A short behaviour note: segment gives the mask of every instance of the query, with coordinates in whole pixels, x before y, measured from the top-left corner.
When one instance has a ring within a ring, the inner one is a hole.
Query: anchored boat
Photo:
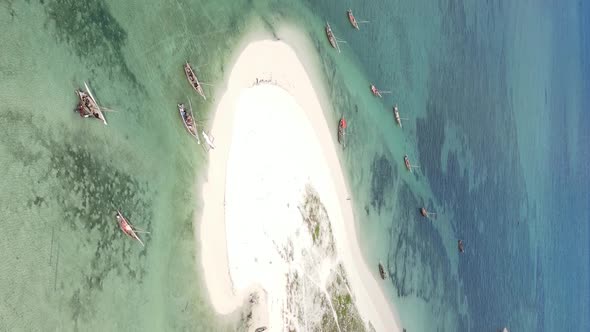
[[[381,262],[379,262],[378,266],[380,275],[383,280],[384,280],[388,277],[387,276],[386,272]]]
[[[133,227],[121,213],[119,210],[117,210],[116,217],[118,223],[121,230],[127,235],[131,238],[137,241],[143,246],[145,245],[143,243],[136,233],[136,231]]]
[[[382,98],[382,96],[380,92],[375,86],[376,85],[371,84],[370,89],[371,87],[371,91],[375,97],[376,96]]]
[[[407,155],[404,156],[404,161],[405,167],[406,167],[408,171],[412,172],[412,168],[417,168],[420,166],[415,166],[411,165],[409,159]]]
[[[200,140],[198,135],[197,126],[194,117],[192,113],[192,106],[190,110],[190,115],[187,111],[184,104],[183,105],[182,103],[177,105],[181,118],[183,122],[184,126],[191,136],[193,136],[196,140],[198,144],[200,144]]]
[[[107,122],[102,112],[90,90],[87,84],[83,83],[87,91],[83,91],[82,89],[76,89],[75,92],[79,99],[79,104],[76,110],[81,116],[86,118],[91,116],[102,121],[107,126]]]
[[[338,142],[345,148],[346,143],[345,141],[345,137],[346,133],[347,123],[344,117],[342,116],[339,122],[338,131]]]
[[[326,22],[326,27],[325,29],[327,37],[332,47],[338,50],[339,53],[340,51],[337,41],[328,22]]]
[[[353,14],[351,9],[348,9],[347,12],[348,18],[351,24],[355,29],[360,30],[359,28],[358,21],[357,23],[356,19]]]
[[[184,66],[184,69],[187,79],[191,85],[195,90],[198,93],[206,100],[206,96],[205,95],[201,84],[199,81],[197,76],[188,62],[186,62]]]

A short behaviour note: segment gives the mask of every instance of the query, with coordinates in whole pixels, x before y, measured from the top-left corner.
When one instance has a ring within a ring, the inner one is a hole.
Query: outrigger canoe
[[[344,117],[341,117],[338,128],[338,141],[345,149],[346,144],[345,139],[347,124],[347,123]]]
[[[198,93],[206,100],[206,97],[203,90],[202,86],[199,81],[197,75],[196,75],[188,62],[186,62],[184,66],[184,69],[187,79],[191,85],[195,90]]]
[[[387,276],[386,272],[381,262],[379,262],[378,269],[379,267],[379,272],[382,279],[384,280],[388,277]]]
[[[90,90],[86,83],[84,83],[86,90],[85,92],[81,89],[76,89],[75,92],[79,99],[79,103],[76,111],[78,111],[81,116],[86,118],[91,116],[100,120],[107,126],[107,123],[105,118]]]
[[[355,18],[353,14],[351,9],[348,9],[347,12],[348,18],[351,24],[355,29],[360,30],[359,27],[358,23]]]
[[[405,155],[404,158],[404,162],[406,167],[408,171],[412,172],[412,167],[410,163],[409,159],[407,155]]]
[[[376,96],[382,98],[382,96],[380,92],[375,86],[376,85],[371,84],[370,89],[371,87],[371,91],[375,97]]]
[[[183,122],[184,126],[191,136],[193,136],[196,140],[199,145],[201,143],[198,134],[196,123],[192,113],[192,108],[189,115],[183,103],[177,105],[178,107],[179,113]]]
[[[123,232],[131,238],[137,241],[143,246],[144,246],[143,242],[141,240],[136,233],[136,232],[133,228],[133,227],[121,213],[118,209],[117,211],[116,218],[120,228]]]
[[[428,214],[427,210],[423,207],[421,209],[420,207],[420,212],[423,217],[427,217],[428,215]]]
[[[325,27],[327,37],[332,47],[338,50],[339,53],[340,51],[340,50],[337,44],[336,38],[335,37],[333,33],[329,24],[329,23],[326,22],[326,29]]]

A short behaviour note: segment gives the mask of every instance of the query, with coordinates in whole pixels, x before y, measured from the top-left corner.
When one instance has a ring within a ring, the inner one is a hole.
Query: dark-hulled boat
[[[387,276],[386,272],[381,262],[379,262],[378,266],[380,275],[383,280],[384,280],[388,277]]]
[[[464,253],[464,245],[462,240],[458,240],[458,249],[460,253]]]
[[[79,113],[83,117],[93,117],[102,121],[106,126],[107,123],[105,118],[90,90],[86,83],[84,83],[86,91],[80,89],[76,89],[75,92],[79,99],[78,105],[75,111]]]
[[[338,128],[338,141],[345,149],[346,144],[345,137],[346,133],[347,123],[344,117],[341,117]]]
[[[357,23],[356,19],[353,14],[351,9],[348,9],[347,12],[348,18],[351,24],[355,29],[360,30],[359,28],[358,21]]]
[[[177,105],[181,118],[186,129],[189,133],[189,134],[195,138],[198,144],[200,144],[200,140],[198,134],[197,126],[194,118],[192,112],[192,108],[190,111],[190,115],[187,111],[185,105],[181,103]]]
[[[195,90],[198,93],[206,100],[206,96],[205,95],[202,86],[199,81],[197,76],[192,68],[188,62],[186,62],[184,66],[184,69],[187,79],[191,85]]]

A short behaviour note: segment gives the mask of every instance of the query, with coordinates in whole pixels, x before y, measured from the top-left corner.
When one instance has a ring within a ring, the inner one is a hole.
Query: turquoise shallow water
[[[300,1],[235,1],[115,2],[91,1],[86,4],[55,0],[0,3],[0,191],[0,262],[0,330],[237,330],[237,318],[217,318],[208,304],[199,273],[199,251],[192,222],[202,203],[194,183],[202,180],[206,157],[187,136],[177,117],[175,104],[190,97],[199,116],[206,118],[215,100],[201,101],[186,83],[180,65],[187,59],[198,67],[201,79],[218,87],[237,41],[253,22],[272,30],[282,21],[296,26],[312,39],[336,114],[325,114],[334,121],[343,113],[349,121],[349,145],[342,155],[353,190],[362,248],[369,264],[385,261],[392,279],[383,285],[409,331],[491,331],[506,325],[514,331],[590,330],[588,220],[589,151],[588,82],[587,4],[570,1],[559,2],[385,1]],[[73,114],[75,103],[74,89],[87,80],[99,102],[115,111],[107,113],[108,127]],[[149,230],[145,249],[123,237],[114,225],[113,211],[120,207],[133,223]],[[327,19],[341,43],[341,55],[329,47],[322,28]],[[357,32],[350,27],[344,11],[351,6],[359,20],[370,20]],[[391,105],[397,103],[405,120],[403,130],[394,126]],[[369,83],[393,92],[381,100],[370,95]],[[404,153],[421,167],[410,175],[403,166]],[[423,205],[438,214],[431,221],[420,218],[417,209]],[[457,255],[456,239],[465,239],[466,254]]]

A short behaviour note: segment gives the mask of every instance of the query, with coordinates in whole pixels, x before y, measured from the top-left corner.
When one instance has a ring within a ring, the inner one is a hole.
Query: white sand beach
[[[209,167],[202,194],[204,201],[199,233],[204,277],[213,307],[219,314],[228,314],[243,306],[253,293],[257,298],[251,306],[253,314],[248,323],[248,332],[265,325],[269,331],[310,330],[313,325],[321,323],[323,314],[332,317],[340,331],[350,330],[351,318],[338,316],[344,314],[354,317],[354,312],[341,308],[348,292],[352,293],[352,301],[366,327],[370,325],[377,331],[401,331],[395,313],[379,286],[377,266],[368,266],[361,255],[349,193],[337,153],[336,124],[329,126],[308,73],[295,52],[286,42],[263,40],[249,43],[236,60],[227,83],[227,90],[219,101],[211,129],[217,147],[209,152]]]

